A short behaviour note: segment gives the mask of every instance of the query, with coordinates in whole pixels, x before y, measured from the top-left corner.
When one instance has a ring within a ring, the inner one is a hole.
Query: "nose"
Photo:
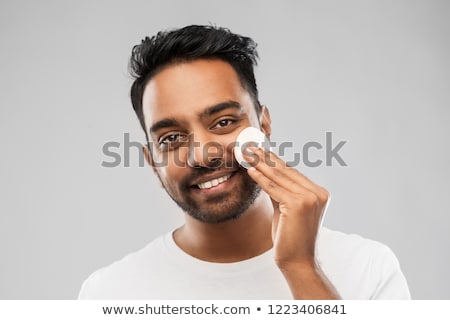
[[[223,162],[224,156],[224,147],[216,140],[207,134],[192,134],[190,137],[187,164],[192,167],[197,168],[201,167],[216,168],[221,166]]]

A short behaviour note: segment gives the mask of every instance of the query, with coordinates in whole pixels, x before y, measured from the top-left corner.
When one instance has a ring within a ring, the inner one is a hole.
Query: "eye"
[[[180,135],[178,134],[173,134],[169,135],[165,137],[160,140],[160,143],[164,144],[176,142],[179,138]]]
[[[214,127],[212,128],[223,128],[228,126],[235,122],[237,122],[233,119],[224,119],[219,121],[218,121]]]
[[[162,137],[159,141],[159,145],[164,149],[172,149],[179,145],[180,144],[187,141],[187,136],[183,134],[179,133],[174,133]]]

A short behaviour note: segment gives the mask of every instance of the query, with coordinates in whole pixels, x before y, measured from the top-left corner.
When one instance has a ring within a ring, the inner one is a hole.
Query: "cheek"
[[[176,185],[177,185],[176,176],[167,166],[166,167],[162,167],[157,169],[156,172],[163,188],[168,192],[173,195],[178,193]]]
[[[158,171],[161,179],[168,182],[172,184],[172,180],[177,176],[177,170],[173,170],[178,168],[172,168],[172,166],[170,165],[166,165],[166,166],[159,168],[159,170]]]
[[[188,148],[183,147],[169,152],[157,151],[153,154],[153,160],[154,166],[158,168],[161,173],[165,173],[173,168],[186,168],[187,152]]]
[[[166,154],[165,158],[161,162],[157,170],[160,177],[166,184],[172,185],[176,185],[178,181],[182,180],[182,179],[186,174],[187,169],[187,165],[178,155],[170,153],[171,154]]]

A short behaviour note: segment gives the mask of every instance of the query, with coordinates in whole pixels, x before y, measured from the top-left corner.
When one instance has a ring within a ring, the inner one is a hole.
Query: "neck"
[[[175,231],[173,236],[176,243],[180,248],[188,254],[201,260],[226,263],[240,261],[251,258],[263,253],[272,247],[272,241],[271,232],[273,208],[269,197],[263,191],[250,208],[246,211],[237,219],[215,224],[208,224],[197,220],[186,214],[185,217],[187,223]]]

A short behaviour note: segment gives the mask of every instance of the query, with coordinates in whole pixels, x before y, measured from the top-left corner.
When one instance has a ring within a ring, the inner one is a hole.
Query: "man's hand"
[[[249,176],[256,181],[271,198],[274,209],[272,228],[272,234],[275,257],[275,261],[285,277],[295,298],[302,299],[338,299],[339,297],[316,263],[315,250],[317,234],[329,196],[328,191],[314,183],[294,168],[290,167],[281,159],[272,152],[267,152],[260,148],[249,147],[254,156],[247,156],[248,162],[255,166],[247,170]]]

